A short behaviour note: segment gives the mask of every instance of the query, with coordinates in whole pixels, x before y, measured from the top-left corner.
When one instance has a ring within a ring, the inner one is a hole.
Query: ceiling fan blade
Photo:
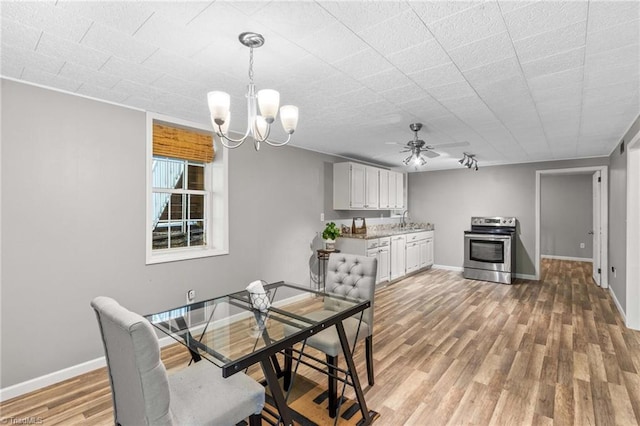
[[[404,143],[394,142],[385,142],[385,144],[392,145],[399,145],[403,146],[405,145]]]
[[[423,150],[422,153],[424,153],[425,156],[429,158],[435,158],[440,156],[440,154],[434,151],[428,150]]]

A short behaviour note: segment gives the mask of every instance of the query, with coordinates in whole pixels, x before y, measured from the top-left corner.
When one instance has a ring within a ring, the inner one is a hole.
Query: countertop
[[[431,224],[423,224],[415,225],[410,224],[405,227],[393,226],[393,227],[377,229],[367,229],[367,234],[350,234],[344,233],[339,237],[343,238],[364,239],[371,239],[388,237],[398,235],[429,231],[433,231],[435,227]]]

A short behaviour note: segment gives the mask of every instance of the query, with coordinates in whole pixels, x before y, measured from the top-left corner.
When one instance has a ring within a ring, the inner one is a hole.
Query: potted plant
[[[322,238],[324,239],[325,243],[325,249],[329,251],[335,250],[335,239],[340,236],[341,232],[334,222],[328,222],[322,234]]]

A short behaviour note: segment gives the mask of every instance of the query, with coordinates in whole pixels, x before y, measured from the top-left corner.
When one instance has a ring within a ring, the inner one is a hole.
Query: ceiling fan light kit
[[[473,168],[476,172],[479,169],[477,159],[475,158],[475,154],[470,154],[465,152],[463,158],[458,161],[459,163],[460,164],[470,169]]]
[[[272,124],[277,117],[280,100],[279,92],[271,89],[264,89],[257,92],[253,80],[253,49],[260,47],[264,44],[264,38],[261,34],[250,32],[244,32],[239,35],[239,40],[242,44],[250,49],[249,75],[249,84],[247,88],[247,118],[248,122],[247,129],[243,137],[239,139],[234,139],[228,136],[228,132],[230,117],[230,96],[227,92],[213,91],[208,93],[207,98],[212,122],[215,132],[220,138],[222,144],[227,148],[233,149],[239,147],[251,135],[256,151],[260,149],[260,144],[264,142],[272,146],[282,146],[288,143],[297,126],[298,120],[298,107],[291,105],[285,105],[280,108],[280,118],[283,127],[288,136],[284,142],[277,142],[269,139]],[[261,114],[258,114],[258,107]]]

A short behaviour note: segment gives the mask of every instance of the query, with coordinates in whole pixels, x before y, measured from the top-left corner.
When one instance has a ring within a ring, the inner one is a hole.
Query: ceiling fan
[[[405,144],[394,142],[387,142],[387,144],[391,144],[405,146],[401,153],[411,153],[407,158],[403,160],[403,164],[408,165],[421,166],[425,165],[427,161],[424,157],[433,158],[440,156],[441,155],[433,150],[436,148],[455,147],[466,146],[470,144],[467,142],[462,142],[443,144],[435,146],[427,145],[425,141],[418,138],[418,133],[422,127],[422,123],[413,123],[408,126],[414,133],[414,138]]]

